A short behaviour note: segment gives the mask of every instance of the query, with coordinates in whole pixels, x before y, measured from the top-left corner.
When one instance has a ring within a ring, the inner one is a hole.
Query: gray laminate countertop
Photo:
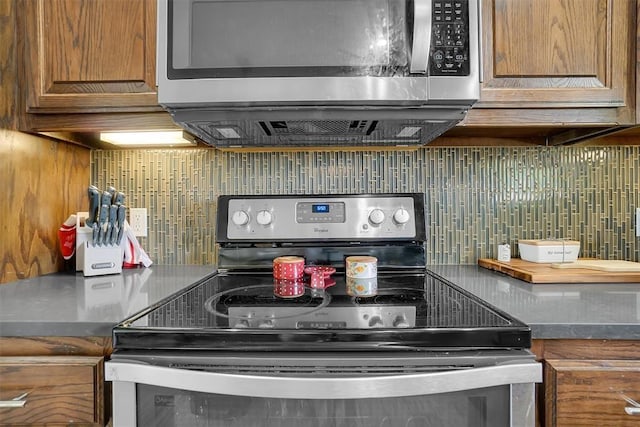
[[[640,283],[548,284],[533,284],[493,271],[474,265],[464,266],[429,266],[430,270],[465,289],[493,305],[528,324],[531,328],[533,338],[627,339],[640,339]]]
[[[211,266],[169,266],[153,265],[148,268],[124,269],[122,274],[88,277],[84,277],[82,273],[56,273],[0,285],[0,336],[110,336],[114,325],[141,310],[194,283],[214,274],[216,270]]]
[[[182,289],[215,274],[213,266],[152,266],[147,269],[124,270],[121,275],[101,276],[86,279],[81,273],[58,273],[0,285],[0,336],[110,336],[112,327],[120,321]],[[640,284],[563,284],[535,285],[473,265],[428,266],[430,270],[485,300],[491,304],[530,325],[533,338],[640,339]]]

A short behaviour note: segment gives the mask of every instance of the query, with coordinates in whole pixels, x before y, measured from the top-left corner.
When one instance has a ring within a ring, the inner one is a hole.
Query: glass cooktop
[[[530,330],[526,325],[429,271],[407,272],[379,272],[376,279],[347,279],[341,271],[321,281],[312,282],[308,276],[301,280],[275,280],[270,272],[256,273],[221,273],[166,300],[123,322],[114,329],[114,349],[195,350],[264,350],[293,351],[469,349],[508,348],[530,348]]]

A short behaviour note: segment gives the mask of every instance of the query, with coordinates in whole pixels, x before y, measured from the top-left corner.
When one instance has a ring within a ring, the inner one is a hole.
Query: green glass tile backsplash
[[[497,245],[504,242],[512,243],[512,255],[517,256],[517,239],[554,237],[578,239],[582,244],[581,256],[640,261],[640,239],[634,236],[634,211],[640,204],[640,147],[636,146],[597,147],[518,148],[510,147],[428,148],[412,151],[281,152],[273,153],[223,152],[211,149],[173,150],[134,150],[92,151],[91,182],[101,188],[111,185],[127,194],[127,206],[148,208],[148,237],[141,237],[140,242],[156,264],[215,264],[215,217],[217,196],[223,194],[269,194],[421,192],[425,194],[428,237],[427,264],[475,264],[478,258],[497,257]]]

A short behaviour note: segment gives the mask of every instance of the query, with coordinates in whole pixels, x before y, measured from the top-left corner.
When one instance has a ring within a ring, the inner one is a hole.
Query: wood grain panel
[[[607,359],[636,360],[640,359],[640,342],[636,340],[597,340],[593,339],[589,340],[583,339],[547,339],[543,340],[534,340],[535,345],[533,350],[539,359]]]
[[[531,351],[536,355],[536,360],[540,361],[558,359],[571,359],[573,364],[578,360],[597,360],[638,361],[640,357],[638,340],[612,340],[578,339],[533,339]],[[547,416],[545,411],[554,409],[549,406],[555,397],[553,389],[545,390],[547,378],[544,384],[538,384],[536,389],[538,422],[544,422]],[[597,424],[601,425],[617,425],[615,424]]]
[[[16,76],[16,53],[14,35],[15,29],[14,0],[0,0],[0,88],[3,88],[0,92],[0,128],[9,129],[14,129],[17,124],[15,120],[17,88],[15,84]]]
[[[109,356],[112,352],[112,342],[111,337],[0,337],[0,356],[56,356],[60,355],[69,356],[97,356],[104,357]]]
[[[0,408],[0,425],[32,424],[39,423],[68,425],[81,423],[85,425],[104,425],[104,364],[102,358],[90,357],[54,357],[4,358],[0,359],[0,376],[2,380],[0,387],[0,400],[8,400],[27,392],[26,403],[23,408]]]
[[[155,77],[156,11],[156,0],[18,0],[20,14],[17,20],[19,32],[23,35],[19,47],[23,57],[18,75],[22,86],[28,90],[25,111],[33,113],[126,111],[130,107],[139,111],[162,111],[157,102]]]
[[[45,91],[59,82],[110,82],[127,79],[143,82],[145,78],[144,53],[144,2],[128,0],[97,0],[89,1],[67,0],[46,0],[46,4],[39,2],[43,35],[47,38],[41,41],[44,48],[45,66],[48,72],[44,77]]]
[[[90,150],[79,146],[17,132],[0,129],[0,180],[4,185],[0,197],[0,216],[3,222],[3,236],[1,240],[1,270],[0,283],[38,276],[58,271],[63,267],[63,260],[60,254],[57,231],[60,226],[70,214],[86,209],[86,188],[89,182]]]
[[[157,129],[179,129],[172,120],[168,112],[146,113],[137,112],[133,108],[131,112],[125,112],[101,114],[92,113],[90,114],[33,114],[29,116],[28,123],[23,124],[31,131],[45,132],[49,131],[72,132],[94,132],[120,130],[137,130],[144,129],[148,130]]]
[[[606,63],[606,34],[607,0],[520,0],[516,2],[509,0],[495,0],[495,46],[494,63],[496,77],[532,76],[545,77],[585,76],[596,77],[602,82],[606,80],[604,64]]]
[[[636,123],[640,123],[640,2],[637,2],[636,19],[637,19],[636,32],[636,50],[635,54],[636,62],[636,71],[635,75],[636,89],[635,93],[636,109]]]
[[[546,417],[545,426],[616,426],[621,427],[638,425],[638,417],[626,414],[624,408],[630,405],[623,400],[623,395],[640,400],[640,360],[597,360],[593,361],[575,360],[547,360],[545,366],[545,392],[547,397],[545,412]]]
[[[635,74],[636,0],[487,0],[482,2],[483,79],[480,100],[469,113],[467,125],[507,125],[511,119],[516,120],[513,125],[555,123],[559,125],[582,124],[635,124]],[[485,108],[497,108],[522,109],[504,119],[502,110],[480,111]]]

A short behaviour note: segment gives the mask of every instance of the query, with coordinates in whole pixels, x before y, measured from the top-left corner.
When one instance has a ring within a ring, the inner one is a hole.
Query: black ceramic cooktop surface
[[[401,350],[515,348],[529,348],[531,343],[530,331],[527,326],[458,287],[427,271],[379,272],[377,278],[349,279],[340,271],[311,288],[311,279],[307,276],[297,281],[276,281],[270,272],[254,273],[222,273],[194,286],[123,322],[114,329],[114,349],[120,349],[308,351]]]

